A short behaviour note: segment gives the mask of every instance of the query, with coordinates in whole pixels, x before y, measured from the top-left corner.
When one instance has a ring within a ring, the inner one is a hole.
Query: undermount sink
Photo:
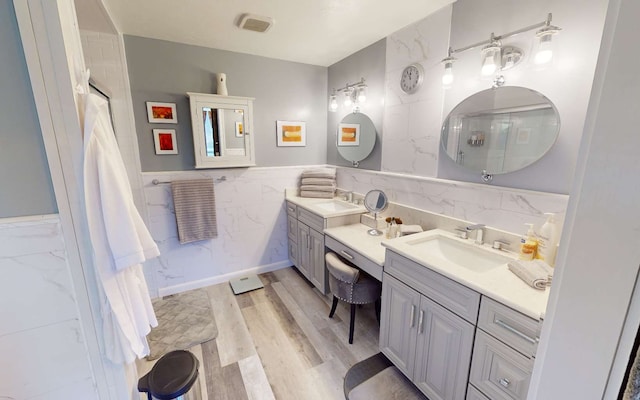
[[[315,206],[325,211],[332,212],[337,212],[355,209],[359,207],[357,205],[336,200],[331,200],[331,201],[319,203],[315,204]]]
[[[481,247],[475,244],[462,242],[455,239],[440,235],[435,235],[406,243],[430,259],[433,258],[440,259],[460,267],[479,273],[486,272],[504,265],[513,259],[512,258],[495,253],[491,250]]]

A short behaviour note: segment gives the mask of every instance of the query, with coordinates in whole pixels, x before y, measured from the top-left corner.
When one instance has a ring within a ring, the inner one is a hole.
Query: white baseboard
[[[226,282],[230,280],[252,274],[259,274],[273,271],[291,266],[293,264],[289,259],[275,263],[256,267],[234,272],[185,283],[157,289],[159,297],[162,297],[208,286]]]

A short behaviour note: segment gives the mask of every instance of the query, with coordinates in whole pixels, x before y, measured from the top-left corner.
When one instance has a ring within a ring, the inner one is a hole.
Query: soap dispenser
[[[533,228],[533,224],[527,223],[528,229],[526,234],[521,238],[521,242],[519,258],[522,260],[532,260],[535,258],[538,246],[538,242],[535,235]]]
[[[544,261],[551,266],[554,264],[555,255],[559,236],[558,226],[557,226],[554,213],[544,213],[547,215],[547,219],[540,229],[538,236],[538,249],[536,258]]]

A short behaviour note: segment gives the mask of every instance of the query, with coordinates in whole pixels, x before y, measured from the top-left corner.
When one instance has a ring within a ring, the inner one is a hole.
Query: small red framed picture
[[[146,102],[148,118],[149,123],[177,123],[177,119],[176,104],[174,103]]]
[[[155,146],[155,150],[156,154],[162,155],[167,154],[178,154],[177,144],[176,139],[176,134],[175,130],[171,129],[153,129],[154,140]]]

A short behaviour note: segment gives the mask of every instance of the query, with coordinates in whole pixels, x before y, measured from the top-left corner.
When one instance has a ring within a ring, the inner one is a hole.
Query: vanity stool
[[[350,316],[349,343],[353,344],[353,338],[355,317],[356,305],[363,304],[375,303],[376,316],[379,323],[380,322],[381,288],[381,283],[374,278],[342,261],[334,252],[328,252],[325,256],[326,264],[329,274],[329,284],[333,299],[332,307],[328,318],[333,318],[339,299],[350,304]]]

